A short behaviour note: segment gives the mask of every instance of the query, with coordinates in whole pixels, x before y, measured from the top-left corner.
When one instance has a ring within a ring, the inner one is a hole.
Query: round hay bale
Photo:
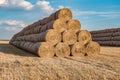
[[[52,44],[47,42],[41,42],[43,43],[35,44],[39,46],[38,51],[38,55],[43,58],[49,58],[54,56],[54,47],[50,45]]]
[[[23,45],[19,46],[26,50],[30,50],[28,49],[29,43],[30,42],[27,42],[22,46]],[[21,40],[21,42],[22,42],[22,41]]]
[[[49,30],[48,30],[46,34],[45,39],[46,42],[50,42],[52,45],[56,45],[57,43],[61,42],[61,34],[57,32],[59,31],[51,29]]]
[[[68,24],[67,28],[68,30],[72,30],[77,32],[78,31],[80,30],[81,26],[80,22],[78,20],[74,20],[72,19],[68,21],[67,26]]]
[[[99,43],[92,41],[90,41],[86,48],[87,54],[89,56],[93,55],[100,54],[100,47]]]
[[[66,21],[70,20],[71,18],[72,20],[72,11],[71,13],[70,9],[66,8],[62,8],[64,9],[61,9],[52,14],[48,17],[45,18],[41,20],[39,20],[39,24],[42,25],[44,25],[49,22],[57,19],[64,19]]]
[[[94,38],[93,36],[92,40],[95,41],[108,41],[112,40],[111,37],[102,37]]]
[[[62,32],[66,30],[67,30],[67,26],[65,21],[63,20],[65,19],[59,19],[52,21],[41,27],[40,32],[43,32],[49,29],[54,29],[60,31],[58,32]]]
[[[38,34],[24,35],[26,36],[17,37],[16,41],[17,40],[22,41],[37,42],[49,42],[53,44],[54,45],[61,41],[61,35],[57,30],[51,29],[49,30],[48,30],[45,32],[43,32]]]
[[[75,43],[76,41],[77,43],[77,36],[75,31],[67,30],[68,31],[64,31],[62,35],[63,35],[63,42],[68,43],[66,44],[71,45]]]
[[[116,32],[112,33],[113,38],[114,37],[117,36],[120,36],[120,32]]]
[[[115,46],[120,47],[120,40],[118,41],[111,41],[112,45],[110,46]]]
[[[46,42],[34,42],[36,43],[22,41],[16,41],[11,43],[14,45],[15,45],[15,46],[25,50],[33,53],[36,54],[41,57],[47,57],[47,58],[55,56],[54,55],[54,46],[50,44],[52,43]]]
[[[78,42],[75,43],[75,44],[71,46],[71,55],[76,57],[85,56],[86,52],[85,46]]]
[[[72,19],[72,11],[71,13],[70,9],[66,8],[62,8],[64,9],[61,9],[57,11],[48,17],[45,18],[41,20],[39,20],[25,27],[21,32],[22,34],[19,35],[23,36],[25,34],[29,34],[24,32],[26,32],[26,31],[34,28],[41,25],[44,25],[50,22],[51,21],[53,21],[57,19],[61,19],[65,21],[65,22],[71,19]],[[60,22],[58,21],[56,22],[57,24],[60,23],[59,25],[57,25],[58,26],[63,23],[62,22],[61,20]],[[59,28],[60,30],[59,26],[58,28],[56,27],[58,29]],[[64,28],[61,26],[63,28],[61,30]],[[64,25],[63,24],[63,26],[64,26]],[[30,31],[30,33],[31,33],[31,32]],[[56,24],[55,24],[55,25],[56,25]]]
[[[64,20],[65,19],[58,19],[54,21],[53,25],[53,29],[55,29],[59,31],[59,32],[63,32],[63,31],[67,30],[67,26]]]
[[[61,42],[59,43],[55,46],[55,55],[58,57],[66,57],[70,55],[70,48],[68,44],[66,43]]]
[[[62,19],[56,19],[58,20],[51,21],[48,23],[44,25],[38,26],[28,30],[29,31],[24,32],[25,35],[32,34],[34,34],[44,32],[50,29],[54,29],[59,31],[57,32],[61,32],[60,33],[66,30],[67,30],[67,26],[65,21]]]
[[[29,24],[29,25],[25,27],[22,31],[23,32],[24,32],[30,29],[33,25],[34,24]]]
[[[93,39],[94,38],[105,37],[111,37],[113,33],[101,33],[99,34],[92,34]]]
[[[18,47],[18,45],[17,41],[15,41],[11,43],[17,47]]]
[[[21,48],[27,43],[24,41],[20,42],[18,43],[20,43],[19,47]]]
[[[62,18],[66,20],[67,21],[71,19],[72,19],[72,12],[69,10],[71,9],[65,8],[61,9],[60,10],[56,12],[56,18]]]
[[[90,32],[89,32],[86,30],[82,30],[77,32],[78,36],[78,41],[84,45],[88,44],[92,39]]]

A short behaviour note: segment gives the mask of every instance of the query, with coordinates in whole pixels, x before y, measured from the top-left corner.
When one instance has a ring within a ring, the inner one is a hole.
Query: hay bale
[[[41,20],[39,20],[39,24],[42,25],[43,25],[53,20],[60,19],[64,19],[66,21],[70,20],[71,18],[72,20],[72,11],[71,13],[70,9],[66,8],[62,8],[64,9],[61,9],[57,11],[54,13],[53,13],[48,17]]]
[[[66,8],[62,8],[64,9],[61,9],[50,15],[50,16],[36,22],[30,25],[29,24],[26,28],[25,27],[23,31],[25,31],[40,25],[44,25],[49,22],[57,19],[64,19],[66,21],[70,20],[71,18],[72,20],[72,11],[71,13],[70,9]]]
[[[112,33],[113,38],[115,36],[120,36],[120,31],[118,32]]]
[[[110,29],[106,29],[102,30],[91,31],[91,34],[96,34],[107,33],[111,33],[120,32],[120,28],[114,28]]]
[[[110,46],[115,46],[120,47],[120,40],[116,41],[112,41],[112,45]]]
[[[77,42],[71,46],[71,55],[76,57],[85,56],[86,52],[85,46],[82,44],[78,42]]]
[[[49,42],[53,44],[54,45],[61,41],[61,34],[57,32],[59,31],[51,29],[49,30],[48,30],[45,32],[43,32],[38,34],[24,35],[26,36],[17,37],[16,40],[20,41],[24,41],[37,42]]]
[[[47,30],[52,29],[58,30],[60,33],[66,30],[67,30],[67,26],[65,21],[63,20],[65,19],[56,19],[58,20],[51,21],[48,23],[44,25],[38,26],[35,27],[30,29],[25,32],[24,31],[24,35],[33,34],[44,32]]]
[[[95,41],[98,42],[100,45],[105,46],[112,46],[112,41]]]
[[[71,45],[75,43],[76,41],[77,43],[77,36],[75,31],[67,30],[68,31],[64,31],[62,35],[63,36],[63,40],[61,40],[69,45]]]
[[[61,42],[59,43],[55,46],[55,55],[58,57],[66,57],[70,55],[70,48],[68,44],[66,43]]]
[[[119,48],[120,44],[120,41],[97,41],[100,45],[105,46],[118,46]]]
[[[110,40],[115,41],[120,41],[120,36],[115,36],[110,38],[112,39]]]
[[[60,31],[58,32],[62,32],[67,29],[66,23],[65,23],[64,19],[59,19],[52,21],[43,26],[42,25],[39,29],[39,32],[43,32],[49,29],[54,29]],[[34,33],[33,31],[32,33]],[[37,31],[37,28],[36,29]]]
[[[105,37],[110,37],[114,34],[112,33],[102,33],[98,34],[92,34],[93,39],[94,38]]]
[[[111,39],[111,37],[102,37],[94,38],[93,36],[92,40],[95,41],[110,41]]]
[[[71,13],[70,9],[66,8],[62,8],[64,9],[61,9],[51,15],[50,18],[54,19],[61,19],[59,18],[66,20],[67,21],[71,19],[72,19],[72,11]],[[54,15],[54,16],[53,17],[53,15]],[[54,18],[54,17],[55,17],[56,18]]]
[[[42,58],[49,58],[54,56],[54,47],[50,44],[52,43],[46,42],[39,42],[35,43],[32,43],[30,49],[28,49],[26,50],[36,54]],[[29,44],[29,46],[30,46],[30,45]]]
[[[54,47],[50,44],[52,43],[46,42],[36,42],[36,43],[21,41],[17,41],[13,42],[13,44],[14,45],[20,48],[35,54],[41,57],[53,57],[54,55]],[[18,44],[20,45],[15,45]]]
[[[100,47],[99,43],[92,41],[90,41],[86,48],[87,54],[88,56],[100,54]]]
[[[78,20],[74,20],[72,19],[68,21],[67,24],[68,25],[67,28],[68,30],[72,30],[77,32],[78,31],[80,30],[81,26],[80,22]]]
[[[42,42],[41,44],[40,42],[40,46],[39,44],[35,44],[35,45],[40,47],[38,49],[38,55],[43,58],[47,58],[55,56],[54,55],[54,47],[50,45],[52,44],[47,42]]]
[[[23,48],[23,46],[24,46],[26,42],[25,41],[19,42],[21,43],[17,42],[17,43],[21,44],[17,47]]]
[[[64,9],[61,9],[52,14],[48,17],[45,18],[41,20],[39,20],[27,26],[21,31],[20,32],[19,34],[21,35],[20,36],[24,36],[24,35],[24,34],[27,34],[29,34],[29,32],[27,33],[24,32],[26,32],[26,31],[34,28],[41,25],[44,25],[50,22],[51,21],[53,21],[57,19],[61,19],[67,21],[71,19],[72,19],[72,11],[71,13],[70,9],[66,8],[62,8]],[[60,23],[61,25],[62,21],[60,22],[59,22],[58,20],[57,24]],[[61,26],[62,28],[60,31],[62,30],[64,26]],[[25,33],[22,35],[21,33],[23,33]],[[57,28],[58,30],[58,27],[54,27]],[[18,37],[19,35],[16,36]],[[59,27],[59,29],[60,29],[60,28]],[[63,29],[63,31],[64,31],[64,30]]]
[[[82,30],[77,32],[78,38],[78,42],[79,42],[85,45],[89,43],[92,39],[91,34],[86,30]]]

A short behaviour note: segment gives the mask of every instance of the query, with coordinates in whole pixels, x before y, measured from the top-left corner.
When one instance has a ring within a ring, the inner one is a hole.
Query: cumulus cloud
[[[24,22],[15,20],[6,20],[4,21],[0,21],[0,25],[5,25],[3,24],[7,25],[16,26],[25,27],[26,25]]]
[[[1,8],[10,9],[17,9],[18,8],[19,9],[30,10],[35,6],[33,5],[29,2],[24,0],[0,0],[0,6]]]
[[[41,11],[39,10],[48,12],[50,11],[53,11],[55,9],[51,7],[50,2],[46,1],[42,0],[44,1],[37,1],[36,4],[33,4],[27,1],[23,0],[0,0],[0,8],[5,9],[14,9],[12,10],[17,9],[19,10],[20,9],[28,11],[35,10]]]
[[[14,20],[7,20],[3,21],[0,21],[0,25],[3,26],[3,25],[7,27],[4,28],[9,31],[17,31],[15,30],[21,29],[27,25],[28,24],[23,23],[25,22]]]
[[[51,7],[50,2],[46,1],[38,1],[35,6],[35,8],[40,9],[44,11],[53,11],[55,9]]]

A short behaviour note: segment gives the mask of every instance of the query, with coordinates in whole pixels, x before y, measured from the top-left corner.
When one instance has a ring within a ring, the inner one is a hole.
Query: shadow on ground
[[[4,43],[0,43],[0,52],[2,52],[6,54],[11,54],[21,56],[25,56],[28,57],[26,56],[31,57],[37,57],[37,56],[33,54],[28,52],[15,47],[9,44]]]

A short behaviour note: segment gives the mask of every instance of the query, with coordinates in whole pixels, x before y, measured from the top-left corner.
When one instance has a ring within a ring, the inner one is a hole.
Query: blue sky
[[[27,25],[45,17],[50,15],[52,13],[61,8],[66,7],[71,9],[73,14],[73,18],[76,19],[77,19],[81,22],[82,26],[82,29],[86,29],[90,31],[92,30],[96,30],[110,28],[120,28],[120,0],[0,0],[0,39],[10,39],[13,35],[14,34],[18,32],[22,29]]]

